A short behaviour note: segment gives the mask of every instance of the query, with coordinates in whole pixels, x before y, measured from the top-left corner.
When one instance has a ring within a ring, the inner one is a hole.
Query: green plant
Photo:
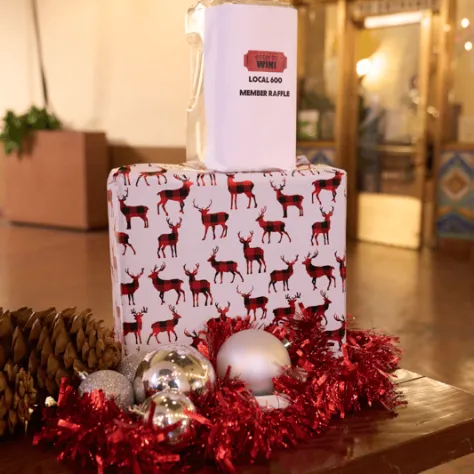
[[[305,91],[301,97],[300,110],[317,110],[322,113],[329,111],[333,111],[335,108],[334,103],[325,95],[317,93],[313,91]]]
[[[0,140],[3,142],[6,155],[16,152],[19,157],[23,150],[25,140],[30,132],[38,130],[56,130],[62,128],[61,122],[54,114],[50,113],[44,108],[40,108],[32,106],[25,114],[18,115],[9,109],[3,118],[3,128],[0,134]]]

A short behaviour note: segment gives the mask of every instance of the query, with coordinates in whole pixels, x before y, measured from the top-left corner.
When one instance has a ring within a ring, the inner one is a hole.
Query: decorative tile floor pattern
[[[437,232],[440,237],[467,239],[474,239],[474,152],[462,152],[445,150],[442,155],[438,178],[438,202],[439,208],[437,222]]]

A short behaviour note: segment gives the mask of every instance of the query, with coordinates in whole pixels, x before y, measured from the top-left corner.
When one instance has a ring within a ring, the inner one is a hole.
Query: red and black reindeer
[[[286,195],[282,192],[286,185],[286,181],[284,178],[282,184],[278,186],[274,185],[273,181],[270,182],[272,189],[276,192],[276,196],[277,200],[281,205],[283,209],[283,218],[287,217],[289,207],[294,206],[299,210],[299,216],[303,216],[303,202],[304,196],[298,195]]]
[[[212,186],[216,186],[216,174],[213,172],[209,173],[198,173],[197,176],[196,181],[198,186],[206,186],[204,178],[209,175],[210,181],[210,185]]]
[[[237,285],[237,293],[243,297],[244,303],[248,317],[253,310],[254,318],[256,320],[256,313],[257,309],[261,309],[262,311],[261,319],[266,319],[267,315],[267,305],[269,300],[266,296],[255,297],[251,297],[254,289],[253,285],[249,292],[241,292]]]
[[[165,293],[174,290],[177,294],[177,299],[176,304],[178,304],[180,300],[181,296],[183,296],[183,302],[186,302],[185,293],[182,289],[183,281],[179,279],[174,279],[164,280],[160,278],[159,273],[166,269],[166,265],[164,262],[159,269],[156,264],[148,277],[152,280],[152,283],[155,289],[159,292],[159,296],[161,300],[161,304],[165,304],[164,297]]]
[[[303,307],[303,311],[312,318],[313,318],[316,324],[320,325],[324,319],[324,325],[327,325],[327,320],[326,313],[328,310],[329,306],[332,302],[328,297],[326,292],[320,290],[320,293],[323,298],[323,303],[319,305],[308,307]]]
[[[257,206],[256,198],[253,190],[255,185],[252,181],[248,180],[242,181],[235,181],[235,174],[231,173],[227,174],[228,180],[228,189],[230,193],[231,197],[231,209],[237,209],[237,199],[239,194],[245,194],[248,198],[248,203],[247,210],[251,207],[252,200],[253,200],[255,209]]]
[[[170,229],[171,229],[171,233],[161,234],[158,238],[158,249],[157,254],[159,259],[161,257],[160,252],[161,251],[163,258],[166,258],[165,250],[166,246],[171,248],[171,257],[177,257],[177,246],[179,235],[179,229],[181,226],[182,221],[181,217],[176,224],[173,224],[171,220],[168,217],[166,220]]]
[[[273,310],[274,318],[274,323],[277,323],[283,320],[291,320],[295,317],[296,311],[296,304],[297,300],[301,298],[301,293],[296,293],[293,297],[287,293],[286,298],[290,306],[277,308]]]
[[[161,178],[165,179],[164,180],[164,184],[167,184],[167,178],[166,174],[168,169],[162,168],[160,170],[148,171],[144,171],[140,172],[136,182],[136,186],[138,186],[139,181],[143,178],[147,186],[151,186],[150,185],[147,178],[156,177],[159,185],[161,185]]]
[[[326,336],[328,340],[338,345],[338,350],[341,350],[343,342],[346,332],[347,323],[344,317],[340,318],[335,313],[334,318],[335,320],[341,323],[340,327],[337,329],[324,331],[324,335]]]
[[[112,176],[114,181],[118,181],[116,180],[121,176],[123,177],[124,185],[130,185],[130,180],[131,166],[127,165],[123,165],[125,166],[120,166],[113,174]]]
[[[220,275],[220,283],[223,284],[223,273],[231,273],[233,277],[231,283],[233,283],[237,274],[244,282],[243,275],[239,272],[237,262],[233,261],[217,261],[216,258],[217,252],[219,251],[219,247],[215,247],[212,252],[211,256],[208,260],[215,271],[214,282],[215,284],[217,279],[218,275]]]
[[[124,232],[119,232],[115,231],[116,240],[118,244],[123,246],[123,251],[122,255],[125,255],[127,248],[130,248],[133,252],[134,255],[136,255],[136,252],[133,246],[130,242],[129,240],[130,238],[129,234],[128,234]]]
[[[250,247],[250,243],[252,242],[254,232],[252,230],[249,237],[245,238],[241,236],[239,231],[238,236],[239,240],[243,245],[244,258],[245,258],[247,265],[247,274],[253,274],[253,262],[255,261],[259,263],[259,267],[258,273],[261,273],[262,269],[262,264],[264,268],[263,272],[266,272],[267,268],[264,256],[264,249],[257,247]]]
[[[149,223],[147,215],[149,208],[146,206],[140,205],[134,206],[130,206],[125,203],[128,197],[128,188],[123,196],[118,196],[119,201],[120,205],[120,209],[126,220],[127,228],[128,230],[131,229],[131,222],[132,218],[139,218],[143,220],[145,229],[149,227]]]
[[[193,271],[188,271],[185,264],[183,267],[185,273],[187,277],[188,275],[190,288],[193,298],[193,307],[199,307],[199,295],[202,294],[205,296],[205,307],[208,303],[209,298],[210,300],[209,304],[213,304],[213,295],[212,297],[210,282],[206,280],[196,280],[196,276],[198,272],[199,268],[199,262],[195,267]]]
[[[227,231],[228,229],[227,222],[229,218],[229,214],[225,212],[209,213],[209,211],[212,205],[212,199],[206,208],[202,208],[196,205],[195,200],[193,200],[193,206],[201,212],[201,217],[202,223],[205,229],[204,235],[202,241],[206,239],[209,228],[212,228],[213,238],[214,241],[216,237],[215,233],[215,229],[218,225],[222,227],[222,231],[220,237],[223,238],[227,236]]]
[[[328,285],[327,290],[329,290],[332,282],[335,288],[336,286],[336,279],[333,274],[334,270],[334,267],[327,265],[321,266],[317,266],[312,264],[312,259],[317,258],[319,252],[316,250],[313,254],[309,253],[305,258],[302,263],[305,267],[308,274],[312,279],[313,286],[313,290],[317,290],[317,279],[319,278],[326,277],[328,280]]]
[[[281,281],[283,285],[283,291],[289,291],[289,278],[293,275],[294,271],[294,266],[298,260],[298,254],[293,261],[287,261],[284,256],[281,256],[281,260],[287,265],[287,269],[276,270],[272,271],[270,275],[270,281],[268,287],[268,291],[270,294],[272,286],[275,293],[277,292],[276,287],[276,283]]]
[[[230,308],[230,302],[227,302],[227,306],[225,308],[221,308],[218,303],[215,303],[215,306],[217,310],[219,315],[217,319],[220,321],[223,321],[227,319],[228,318],[227,313],[229,312]]]
[[[285,229],[286,225],[283,221],[268,221],[264,220],[264,215],[267,210],[266,206],[261,209],[260,213],[257,218],[256,221],[263,230],[262,243],[264,243],[264,238],[268,233],[268,244],[271,240],[271,233],[279,233],[280,237],[279,244],[282,240],[284,234],[287,236],[289,241],[291,242],[291,238]]]
[[[166,189],[159,192],[157,194],[160,199],[157,205],[157,213],[160,214],[160,207],[162,207],[164,212],[167,217],[168,213],[166,209],[166,205],[168,201],[174,201],[179,203],[180,207],[180,213],[184,213],[184,207],[186,199],[189,195],[192,184],[193,185],[192,181],[184,175],[182,176],[175,174],[174,177],[178,180],[182,182],[182,187],[175,189]]]
[[[138,344],[138,342],[142,343],[141,337],[142,323],[143,316],[148,312],[148,308],[144,307],[137,313],[135,309],[131,309],[131,314],[134,316],[135,322],[123,322],[123,333],[124,339],[127,334],[132,333],[135,335],[135,343]]]
[[[329,212],[325,212],[321,206],[320,210],[325,221],[321,221],[315,222],[312,226],[312,231],[311,244],[312,246],[314,241],[315,245],[319,245],[318,241],[318,237],[321,233],[323,236],[323,243],[329,245],[329,235],[331,224],[331,218],[334,212],[334,208],[333,206]]]
[[[142,276],[144,272],[144,268],[142,268],[141,272],[135,275],[130,273],[128,268],[125,272],[132,280],[132,282],[126,283],[121,283],[121,296],[128,296],[128,304],[130,305],[135,304],[134,297],[135,292],[139,289],[139,280],[141,276]]]
[[[344,293],[345,291],[345,285],[347,269],[346,264],[346,255],[343,255],[343,257],[339,257],[337,256],[337,252],[335,252],[335,258],[339,265],[339,269],[342,285],[342,289]]]
[[[332,201],[335,202],[338,189],[343,179],[344,173],[339,170],[334,170],[335,174],[333,178],[318,180],[313,181],[314,189],[312,193],[312,202],[313,204],[315,195],[320,206],[322,204],[319,195],[321,191],[326,190],[332,192]]]
[[[158,344],[161,344],[157,336],[161,333],[167,333],[169,342],[171,342],[171,332],[175,337],[175,341],[177,341],[178,337],[175,331],[175,327],[176,327],[181,317],[176,311],[175,307],[169,304],[169,308],[172,314],[172,318],[164,321],[160,321],[154,322],[151,326],[152,332],[149,336],[147,341],[147,345],[149,345],[150,339],[154,336]]]

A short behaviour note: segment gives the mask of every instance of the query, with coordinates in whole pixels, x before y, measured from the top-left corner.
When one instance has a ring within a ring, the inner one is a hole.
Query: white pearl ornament
[[[216,366],[219,377],[224,377],[229,366],[231,367],[231,376],[240,378],[255,396],[265,396],[272,395],[274,390],[273,378],[279,376],[283,367],[292,364],[286,347],[278,338],[263,330],[250,329],[233,334],[222,346],[217,356]]]

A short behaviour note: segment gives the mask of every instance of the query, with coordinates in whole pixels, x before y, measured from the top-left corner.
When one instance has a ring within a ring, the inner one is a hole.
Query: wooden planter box
[[[106,137],[104,133],[67,131],[41,131],[33,134],[21,158],[13,155],[2,157],[4,202],[3,209],[5,217],[12,222],[70,228],[84,230],[107,227],[107,217],[106,181],[110,169]]]

